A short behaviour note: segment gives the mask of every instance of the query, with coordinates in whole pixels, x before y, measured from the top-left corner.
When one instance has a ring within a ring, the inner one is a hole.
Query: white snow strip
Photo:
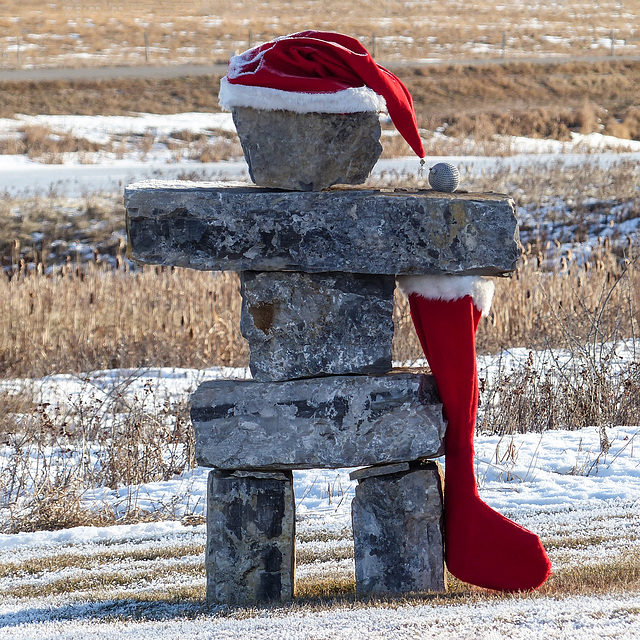
[[[190,112],[166,115],[142,113],[129,116],[94,116],[72,115],[18,115],[14,118],[0,118],[0,132],[16,131],[29,127],[40,126],[48,128],[57,133],[69,133],[76,137],[100,144],[106,144],[115,136],[140,135],[147,133],[163,136],[169,136],[176,132],[188,131],[196,134],[211,131],[236,132],[230,113],[211,113]]]

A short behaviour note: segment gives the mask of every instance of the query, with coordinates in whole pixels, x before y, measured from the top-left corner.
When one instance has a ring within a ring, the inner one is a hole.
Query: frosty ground
[[[428,595],[366,604],[354,601],[350,588],[354,572],[349,508],[355,487],[346,470],[316,470],[296,472],[298,579],[302,585],[329,579],[347,584],[343,594],[321,602],[308,597],[293,605],[253,609],[207,607],[204,602],[204,524],[194,524],[203,513],[207,469],[197,468],[169,481],[88,493],[85,502],[117,509],[123,500],[134,500],[146,511],[164,508],[172,501],[175,517],[161,522],[105,527],[81,527],[53,532],[20,533],[0,536],[0,638],[178,637],[187,634],[216,638],[352,638],[473,637],[636,637],[640,630],[640,595],[634,592],[556,597],[532,594],[496,598],[478,591],[470,601],[432,601]],[[476,470],[482,497],[491,505],[540,535],[548,549],[556,574],[588,568],[596,570],[630,560],[640,554],[639,426],[606,428],[609,448],[603,451],[601,428],[499,437],[479,436],[476,443]],[[158,401],[184,398],[201,380],[216,377],[245,377],[246,371],[229,369],[191,370],[152,369],[136,371],[105,371],[83,376],[59,375],[36,381],[3,381],[3,388],[30,385],[51,408],[106,394],[122,380],[127,380],[127,394],[151,387]],[[530,357],[526,349],[501,354],[501,366],[517,367]],[[498,360],[484,356],[479,360],[481,376],[492,376]],[[6,472],[7,457],[1,458],[2,472]]]
[[[204,599],[204,512],[206,469],[196,468],[165,482],[88,491],[83,497],[86,506],[117,510],[133,502],[145,513],[163,512],[162,521],[0,535],[0,638],[164,638],[194,636],[209,638],[500,638],[634,638],[640,635],[640,592],[623,588],[561,595],[552,593],[496,595],[476,590],[449,598],[420,594],[407,598],[358,603],[353,597],[354,571],[349,509],[354,489],[347,470],[296,472],[298,578],[303,596],[293,604],[252,609],[206,606]],[[640,426],[606,427],[504,436],[479,435],[476,441],[476,471],[482,498],[498,510],[539,534],[549,551],[556,575],[606,575],[620,566],[640,566],[640,460],[637,449]],[[247,178],[244,162],[170,164],[167,148],[157,147],[143,159],[132,153],[120,159],[98,154],[90,165],[69,154],[62,165],[45,165],[20,156],[0,156],[0,191],[42,191],[59,181],[70,194],[121,187],[123,182],[159,174],[169,178],[194,170],[206,177]],[[2,380],[2,389],[30,388],[47,410],[67,410],[108,397],[116,388],[130,394],[152,388],[154,401],[180,403],[202,380],[214,377],[246,377],[246,370],[214,369],[204,370],[146,369],[51,376],[40,380]],[[630,141],[617,142],[595,134],[569,143],[513,139],[507,143],[514,156],[490,158],[471,156],[449,158],[472,172],[507,163],[511,165],[563,161],[574,164],[594,159],[603,164],[640,157],[638,148]],[[216,114],[159,119],[149,114],[138,119],[48,120],[39,124],[74,131],[74,135],[113,135],[174,126],[202,131],[229,130],[228,117]],[[527,350],[516,349],[479,360],[481,377],[494,376],[498,364],[519,367],[530,357]],[[416,173],[418,166],[415,158],[381,160],[375,172]],[[325,581],[341,585],[331,596],[316,598],[308,595],[308,586]],[[17,119],[0,123],[5,136],[16,135],[23,123]],[[0,453],[0,473],[11,472],[5,447]],[[621,357],[637,361],[636,344],[629,344]],[[637,235],[637,217],[626,231]]]

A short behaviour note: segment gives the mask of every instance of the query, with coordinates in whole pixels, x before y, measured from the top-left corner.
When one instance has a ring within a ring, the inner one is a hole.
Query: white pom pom
[[[460,175],[456,166],[448,163],[438,163],[429,169],[428,181],[433,190],[447,192],[454,192],[458,187],[460,183]]]

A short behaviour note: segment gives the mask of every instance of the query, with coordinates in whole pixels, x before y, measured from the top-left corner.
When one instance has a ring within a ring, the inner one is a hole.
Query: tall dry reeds
[[[476,340],[479,353],[497,353],[503,350],[518,347],[545,349],[582,348],[586,345],[596,345],[618,339],[640,338],[640,266],[629,246],[629,259],[620,260],[608,243],[601,243],[592,263],[567,262],[566,258],[553,259],[541,252],[525,254],[522,264],[511,278],[495,278],[496,289],[490,314],[481,321]],[[421,349],[413,331],[406,301],[398,294],[396,298],[394,347],[396,359],[402,361],[422,358]]]
[[[151,365],[201,367],[213,365],[246,365],[248,358],[247,346],[239,331],[240,300],[238,279],[234,273],[205,273],[180,268],[146,267],[131,272],[124,261],[117,270],[94,262],[81,268],[70,263],[48,276],[38,268],[0,277],[0,298],[4,300],[0,313],[0,374],[6,376],[37,376],[54,372]],[[512,347],[547,348],[575,348],[640,336],[640,270],[631,244],[624,260],[604,241],[587,263],[538,252],[525,254],[522,264],[512,278],[496,279],[496,293],[490,314],[481,324],[477,339],[479,353],[495,353]],[[404,361],[422,357],[404,301],[396,296],[394,359]]]
[[[482,430],[503,434],[560,428],[575,429],[590,426],[600,426],[603,452],[608,449],[606,427],[624,424],[638,424],[640,417],[640,267],[637,249],[630,244],[623,259],[613,253],[606,242],[598,245],[593,261],[579,266],[558,259],[553,270],[541,270],[542,256],[530,258],[516,274],[514,286],[500,282],[492,312],[479,333],[480,349],[505,354],[504,360],[509,361],[509,351],[517,345],[529,350],[528,358],[514,367],[512,362],[502,367],[502,358],[498,359],[498,370],[485,385]]]
[[[238,277],[232,273],[206,273],[174,268],[148,267],[130,273],[125,263],[115,270],[107,266],[94,263],[80,268],[69,264],[50,276],[43,274],[41,269],[0,276],[0,370],[2,376],[37,376],[64,371],[77,371],[150,365],[200,367],[211,365],[246,364],[248,359],[246,345],[239,331],[240,298]]]
[[[542,254],[528,255],[512,279],[498,280],[491,312],[480,324],[477,340],[479,354],[495,354],[489,372],[480,372],[481,404],[478,428],[484,432],[504,435],[558,429],[576,429],[588,426],[600,427],[602,451],[608,450],[607,426],[640,423],[640,267],[637,249],[634,255],[630,244],[626,259],[620,260],[607,243],[600,243],[592,263],[568,263],[564,257],[552,260]],[[395,338],[396,356],[403,361],[424,357],[412,329],[406,302],[399,297],[396,312],[397,332]]]

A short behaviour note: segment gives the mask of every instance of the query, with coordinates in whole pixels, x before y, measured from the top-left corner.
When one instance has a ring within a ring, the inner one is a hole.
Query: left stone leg
[[[207,504],[207,543],[206,547],[207,601],[213,603],[243,605],[257,602],[292,599],[295,589],[295,507],[292,472],[226,472],[215,469],[209,473]]]

